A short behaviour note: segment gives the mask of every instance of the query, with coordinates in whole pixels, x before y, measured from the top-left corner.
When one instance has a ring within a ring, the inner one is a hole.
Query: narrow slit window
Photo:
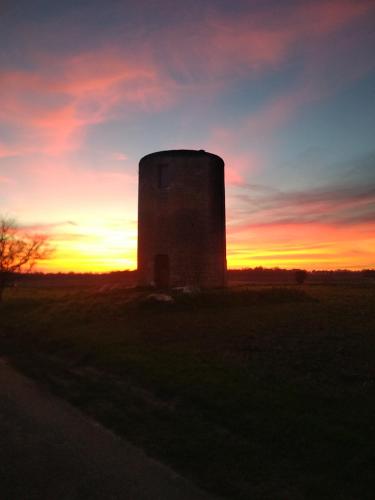
[[[164,164],[159,164],[158,167],[158,188],[161,189],[167,188],[169,184],[168,171],[168,165]]]

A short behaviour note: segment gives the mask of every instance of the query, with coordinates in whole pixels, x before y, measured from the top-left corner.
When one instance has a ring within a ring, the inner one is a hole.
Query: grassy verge
[[[100,294],[89,290],[65,289],[11,290],[0,307],[1,349],[19,367],[102,422],[207,489],[228,498],[277,499],[372,499],[375,486],[373,471],[375,460],[374,390],[375,374],[375,289],[370,287],[330,286],[304,287],[253,287],[186,297],[180,295],[173,304],[149,304],[141,292],[119,290]]]

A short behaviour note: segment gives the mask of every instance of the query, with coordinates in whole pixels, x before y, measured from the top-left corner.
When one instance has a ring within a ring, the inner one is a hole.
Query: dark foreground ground
[[[0,474],[1,498],[9,500],[125,500],[209,500],[209,496],[200,491],[166,467],[145,456],[143,452],[82,415],[70,405],[38,388],[35,384],[12,369],[4,360],[0,360]]]
[[[144,302],[144,293],[127,290],[115,290],[99,293],[94,290],[64,289],[16,289],[9,291],[0,307],[0,349],[17,367],[104,424],[206,489],[228,498],[271,499],[373,499],[375,488],[375,290],[373,285],[309,286],[300,287],[243,287],[219,293],[177,298],[173,304]]]

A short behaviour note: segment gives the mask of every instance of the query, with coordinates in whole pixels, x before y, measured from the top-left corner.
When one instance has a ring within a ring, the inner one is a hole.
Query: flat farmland
[[[192,295],[175,295],[172,303],[149,300],[147,292],[130,289],[97,290],[93,288],[16,288],[8,290],[0,307],[0,352],[23,372],[127,439],[142,447],[148,455],[158,458],[203,488],[225,498],[237,499],[372,499],[375,485],[375,286],[371,284],[345,285],[238,286],[228,290]]]

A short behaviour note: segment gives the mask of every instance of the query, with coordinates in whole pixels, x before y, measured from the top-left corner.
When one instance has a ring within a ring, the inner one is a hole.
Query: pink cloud
[[[257,155],[248,153],[244,154],[232,151],[232,149],[218,144],[217,147],[213,146],[212,149],[222,156],[225,162],[225,179],[226,185],[239,186],[243,186],[247,183],[246,177],[260,168],[261,162],[260,158]]]
[[[285,12],[281,14],[281,19],[276,29],[286,30],[289,34],[284,40],[289,49],[284,52],[288,56],[296,45],[304,54],[302,69],[298,77],[290,86],[268,100],[256,110],[239,122],[236,130],[219,128],[212,131],[212,137],[222,136],[227,144],[231,142],[231,150],[235,151],[248,137],[255,141],[269,137],[276,130],[295,118],[301,109],[314,103],[319,103],[362,77],[375,68],[375,60],[362,48],[371,46],[375,42],[373,33],[366,30],[357,30],[355,36],[336,36],[342,28],[375,14],[375,4],[370,2],[343,2],[333,1],[306,4],[289,13],[289,17],[283,25],[282,21]],[[278,62],[282,63],[282,56]]]
[[[117,161],[126,161],[128,158],[128,156],[123,153],[119,152],[115,152],[111,155],[111,159]]]
[[[318,1],[307,2],[296,10],[290,19],[291,24],[297,23],[298,29],[305,36],[309,34],[319,37],[322,35],[328,34],[346,25],[346,24],[355,22],[356,18],[360,18],[374,10],[374,3],[370,0],[365,0],[360,2],[352,0],[334,0],[326,1],[322,0]]]
[[[96,215],[115,209],[116,214],[116,206],[124,204],[124,197],[136,206],[136,197],[137,175],[122,171],[111,170],[97,171],[62,158],[50,158],[31,160],[26,164],[13,169],[8,175],[17,185],[17,188],[6,194],[10,206],[14,207],[16,214],[21,220],[28,219],[31,206],[35,219],[44,220],[49,218],[50,213],[55,214],[54,218],[75,220],[82,213]],[[48,206],[48,214],[43,212]]]
[[[309,86],[304,85],[291,90],[277,96],[268,102],[256,112],[251,115],[243,124],[243,129],[246,133],[259,136],[263,136],[286,122],[295,115],[296,111],[302,106],[314,100],[317,96],[316,89]]]
[[[15,125],[25,133],[20,152],[31,152],[36,151],[54,155],[77,148],[82,141],[86,127],[100,123],[114,116],[121,109],[135,107],[140,110],[157,109],[170,103],[174,96],[173,85],[159,73],[155,65],[145,60],[134,62],[112,50],[103,50],[98,52],[82,54],[56,62],[47,58],[38,57],[43,63],[40,70],[28,71],[3,71],[0,76],[4,104],[0,112],[0,120],[6,123]]]
[[[16,149],[8,147],[4,145],[0,144],[0,159],[2,158],[6,158],[18,156],[19,155],[19,151]]]
[[[13,182],[13,180],[9,177],[4,176],[0,176],[0,184],[12,184]]]
[[[254,75],[277,68],[296,52],[307,51],[306,78],[301,80],[300,88],[280,96],[251,118],[248,126],[251,132],[259,128],[261,132],[277,126],[294,113],[300,106],[317,98],[321,81],[310,83],[311,73],[324,73],[331,59],[333,49],[327,46],[327,40],[342,28],[363,18],[373,12],[373,2],[357,2],[345,0],[307,2],[284,8],[263,9],[230,16],[206,11],[196,23],[181,23],[151,34],[135,47],[131,44],[120,50],[121,42],[112,40],[111,47],[69,56],[55,58],[45,53],[32,55],[37,69],[26,71],[1,71],[0,78],[3,99],[0,120],[16,126],[23,135],[21,147],[15,152],[22,154],[35,151],[55,155],[75,149],[81,144],[87,127],[100,123],[119,115],[126,115],[127,110],[136,108],[141,111],[158,110],[170,105],[180,98],[198,93],[209,97],[222,89],[225,82],[243,75]],[[345,62],[343,73],[351,66]]]
[[[301,191],[282,192],[275,189],[268,189],[263,186],[254,186],[248,185],[241,193],[232,196],[234,203],[228,225],[229,232],[234,235],[250,231],[257,231],[263,228],[278,228],[282,230],[286,227],[297,228],[297,233],[303,226],[305,232],[311,232],[311,228],[318,226],[326,227],[330,226],[346,228],[351,228],[355,225],[366,225],[375,222],[375,215],[374,206],[375,194],[374,189],[365,185],[357,185],[343,186],[337,185]]]
[[[256,76],[264,71],[276,69],[295,53],[308,50],[316,44],[322,46],[337,32],[374,12],[374,4],[370,1],[358,2],[351,0],[317,0],[288,5],[279,5],[262,9],[248,9],[244,12],[239,9],[237,13],[224,15],[211,10],[194,23],[188,22],[179,24],[162,34],[160,41],[168,66],[189,81],[196,81],[203,78],[213,82],[219,78],[226,80],[245,75]]]
[[[223,127],[217,127],[212,132],[206,143],[207,150],[213,151],[224,159],[225,165],[225,182],[227,186],[242,186],[247,183],[246,176],[260,169],[263,161],[259,153],[251,152],[241,152],[237,147],[237,141],[238,135],[232,130],[227,129]]]
[[[216,127],[212,130],[208,142],[213,150],[223,155],[226,161],[228,183],[234,185],[246,184],[248,174],[261,166],[262,160],[254,149],[239,154],[247,143],[256,144],[270,137],[274,132],[295,118],[304,107],[320,102],[362,76],[375,67],[375,60],[363,51],[362,47],[369,47],[374,43],[373,33],[366,30],[357,29],[354,36],[343,36],[339,30],[365,20],[375,13],[375,4],[371,2],[336,1],[305,2],[294,8],[278,8],[274,10],[267,9],[254,16],[244,16],[240,19],[229,18],[213,23],[206,32],[202,33],[201,50],[197,56],[198,60],[201,55],[208,60],[208,70],[217,76],[220,71],[228,77],[236,76],[236,70],[248,73],[250,68],[255,76],[259,73],[280,66],[295,53],[303,55],[302,69],[296,79],[290,86],[266,101],[257,109],[237,123],[235,128]],[[191,63],[188,56],[185,64]]]

